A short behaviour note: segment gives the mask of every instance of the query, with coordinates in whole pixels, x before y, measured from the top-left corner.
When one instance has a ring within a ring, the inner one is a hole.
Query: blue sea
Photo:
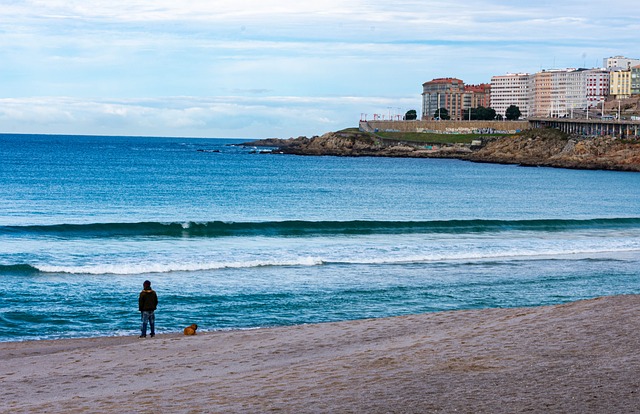
[[[640,173],[572,170],[473,163],[446,159],[311,157],[264,153],[251,147],[233,146],[243,140],[0,134],[0,341],[12,341],[139,334],[140,318],[136,302],[144,280],[150,280],[160,299],[155,321],[158,333],[178,332],[196,322],[202,331],[242,329],[382,317],[441,311],[555,304],[607,295],[640,294]]]

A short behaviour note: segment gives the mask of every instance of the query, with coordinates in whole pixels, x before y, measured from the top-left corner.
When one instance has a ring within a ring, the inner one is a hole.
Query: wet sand
[[[0,343],[0,413],[127,413],[453,413],[640,413],[640,295],[628,295],[595,299],[548,307],[445,312],[380,319],[242,331],[204,333],[196,336],[158,335],[154,338],[123,337]]]

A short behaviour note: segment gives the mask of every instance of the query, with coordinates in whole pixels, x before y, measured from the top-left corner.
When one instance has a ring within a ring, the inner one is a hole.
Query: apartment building
[[[491,77],[491,84],[471,85],[465,86],[461,80],[454,78],[439,78],[423,84],[423,106],[422,119],[432,119],[438,108],[447,108],[452,119],[464,119],[465,110],[481,106],[493,108],[497,114],[504,116],[508,107],[514,105],[519,108],[523,117],[554,117],[573,116],[575,112],[582,112],[591,107],[597,107],[610,96],[619,99],[627,98],[634,94],[640,94],[640,59],[632,59],[620,56],[604,59],[605,68],[583,69],[561,69],[543,70],[534,74],[522,73],[514,73]]]
[[[452,120],[463,120],[469,109],[481,106],[488,108],[490,105],[490,98],[491,84],[465,85],[462,80],[455,78],[437,78],[423,84],[423,92],[422,119],[433,119],[438,108],[446,108]]]
[[[640,94],[640,65],[638,65],[631,68],[631,91],[632,95],[636,95]]]
[[[531,75],[527,73],[517,73],[491,77],[490,103],[490,107],[494,109],[496,113],[504,116],[508,107],[514,105],[518,107],[522,115],[526,119],[529,115],[530,87]]]
[[[574,110],[583,110],[589,107],[595,107],[605,100],[609,93],[610,72],[605,69],[579,69],[575,70],[569,69],[567,74],[566,93],[567,112],[572,115]]]
[[[518,106],[524,117],[534,116],[545,117],[554,117],[571,116],[576,111],[582,111],[591,106],[596,106],[609,95],[609,84],[610,72],[604,69],[578,69],[569,68],[565,69],[544,70],[533,74],[510,74],[492,77],[491,106],[498,113],[502,113],[511,105]]]
[[[465,110],[472,108],[477,108],[481,106],[486,108],[490,108],[490,97],[491,85],[489,84],[483,83],[476,85],[465,85],[464,89],[465,93],[464,105],[463,106]]]
[[[459,120],[463,119],[463,104],[465,92],[464,88],[464,84],[462,80],[455,78],[437,78],[423,84],[422,103],[422,119],[431,119],[435,117],[436,111],[440,108],[444,108],[448,110],[449,115],[452,120]]]
[[[609,94],[610,74],[609,70],[603,69],[591,69],[586,71],[586,95],[587,107],[596,107],[603,101],[604,101]]]
[[[567,70],[565,91],[566,95],[565,99],[566,105],[565,112],[572,116],[575,110],[584,110],[587,106],[587,81],[586,83],[587,75],[587,69],[577,69],[573,70]]]
[[[530,85],[530,116],[551,116],[551,73],[544,71],[532,74]]]
[[[610,82],[609,95],[614,97],[616,99],[625,99],[631,97],[632,73],[631,69],[627,70],[615,70],[610,72]]]
[[[640,65],[640,59],[627,58],[622,56],[616,56],[607,58],[603,59],[604,68],[610,69],[614,69],[628,70],[632,67]]]
[[[551,70],[538,72],[533,77],[531,88],[532,92],[531,97],[531,112],[533,116],[554,117],[559,117],[573,115],[574,111],[596,106],[610,94],[610,82],[611,72],[604,69],[570,69]]]

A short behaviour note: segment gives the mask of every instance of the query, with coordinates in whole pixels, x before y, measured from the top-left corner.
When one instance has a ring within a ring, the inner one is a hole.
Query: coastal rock
[[[300,141],[295,145],[290,145],[280,148],[283,152],[292,154],[305,155],[323,155],[346,156],[356,156],[367,155],[380,151],[382,148],[370,134],[364,133],[330,132],[319,137],[315,137],[306,141]]]
[[[305,141],[300,140],[292,145],[288,145],[278,148],[284,153],[300,155],[360,156],[391,157],[455,157],[472,152],[469,148],[459,144],[434,148],[423,143],[407,142],[395,140],[384,139],[365,132],[355,131],[339,131],[337,132],[330,132],[323,135],[314,137]]]
[[[285,140],[273,139],[250,142],[246,145],[278,147],[279,152],[298,155],[359,156],[429,158],[454,158],[478,162],[509,164],[517,164],[525,166],[544,166],[577,169],[596,169],[630,171],[640,171],[640,139],[626,140],[610,137],[573,137],[553,129],[532,129],[516,135],[497,138],[487,138],[482,140],[482,145],[450,144],[440,144],[428,145],[424,142],[413,142],[385,139],[372,134],[355,130],[332,132],[310,138],[301,137]]]
[[[300,137],[296,138],[283,139],[277,138],[270,138],[236,144],[240,146],[253,146],[262,147],[287,148],[293,146],[303,146],[307,144],[311,139],[304,137]]]
[[[545,166],[578,169],[598,169],[632,171],[640,171],[640,141],[623,140],[612,137],[581,138],[568,136],[557,130],[543,129],[533,129],[519,135],[502,138],[490,141],[466,158],[472,161],[513,164],[518,164],[530,166]]]

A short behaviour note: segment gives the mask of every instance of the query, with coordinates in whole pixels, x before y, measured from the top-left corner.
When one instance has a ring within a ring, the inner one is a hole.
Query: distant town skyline
[[[471,4],[458,0],[444,2],[408,0],[399,2],[365,1],[222,0],[185,2],[129,0],[68,2],[61,0],[17,0],[0,5],[0,61],[0,133],[31,133],[255,138],[313,135],[356,125],[362,113],[404,113],[409,109],[421,110],[421,84],[434,78],[454,76],[469,84],[489,83],[493,75],[573,67],[600,67],[604,58],[618,55],[639,58],[640,11],[634,2],[623,0],[611,7],[582,1],[538,1],[526,3],[488,0]]]

